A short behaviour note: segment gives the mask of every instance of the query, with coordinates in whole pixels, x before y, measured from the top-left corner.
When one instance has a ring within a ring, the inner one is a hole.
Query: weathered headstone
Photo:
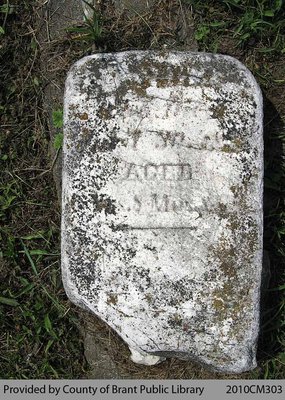
[[[98,54],[84,58],[73,66],[66,81],[63,187],[62,256],[63,277],[66,290],[71,300],[95,313],[116,330],[132,349],[134,361],[153,364],[161,357],[175,356],[198,361],[220,371],[240,372],[254,368],[259,319],[259,296],[262,261],[262,179],[263,172],[262,99],[260,91],[250,72],[239,61],[227,56],[182,52],[134,52]]]

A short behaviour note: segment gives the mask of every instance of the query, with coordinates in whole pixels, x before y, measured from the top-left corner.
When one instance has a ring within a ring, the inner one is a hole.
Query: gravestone
[[[254,368],[259,319],[259,297],[262,262],[262,181],[263,174],[262,99],[260,91],[250,72],[238,61],[228,56],[183,52],[132,52],[91,55],[79,61],[71,68],[66,82],[64,147],[62,243],[62,267],[65,289],[73,302],[93,312],[110,325],[129,345],[134,362],[153,364],[171,356],[198,361],[218,371],[238,373]]]

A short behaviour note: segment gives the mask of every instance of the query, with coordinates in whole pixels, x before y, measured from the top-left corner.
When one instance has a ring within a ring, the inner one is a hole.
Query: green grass
[[[52,220],[45,222],[38,216],[41,212],[44,216],[50,207],[48,200],[36,199],[21,181],[16,183],[7,181],[4,187],[4,200],[1,204],[1,267],[0,325],[5,328],[0,335],[1,347],[0,361],[1,369],[1,378],[47,378],[74,377],[74,373],[82,373],[82,346],[78,338],[78,323],[76,315],[71,311],[62,287],[59,265],[59,227],[55,225]],[[25,221],[21,220],[20,213],[27,211],[27,207],[36,214],[35,218],[26,213]],[[44,191],[45,199],[51,198],[51,190],[45,186]],[[19,218],[24,226],[14,226],[13,221]]]
[[[63,125],[63,109],[57,109],[59,110],[54,110],[52,113],[52,120],[54,128],[58,131],[55,134],[53,146],[55,150],[58,150],[62,148],[63,142],[63,131],[62,133]]]
[[[0,57],[7,62],[1,63],[0,71],[0,210],[0,378],[29,379],[38,378],[80,378],[84,373],[85,366],[82,343],[79,337],[79,325],[78,316],[68,301],[62,286],[60,270],[60,212],[50,168],[49,149],[49,138],[40,113],[42,92],[37,55],[39,50],[38,45],[29,26],[33,26],[34,2],[13,1],[13,6],[8,2],[0,8],[0,24],[2,28]],[[56,121],[57,127],[62,129],[62,111]]]
[[[227,0],[215,1],[183,0],[187,3],[192,5],[194,11],[196,23],[196,31],[195,36],[201,48],[212,51],[218,51],[222,38],[226,35],[234,40],[233,45],[244,48],[247,46],[256,46],[259,52],[277,54],[285,54],[285,41],[284,37],[285,23],[285,9],[283,0],[277,0],[273,1],[267,0]]]
[[[62,287],[59,265],[59,227],[53,223],[59,216],[53,215],[49,221],[44,221],[39,215],[47,216],[46,212],[50,209],[49,199],[53,198],[52,188],[45,187],[35,198],[33,189],[40,190],[35,187],[27,187],[27,181],[8,181],[2,184],[4,195],[1,199],[1,224],[0,232],[1,238],[1,270],[0,323],[3,328],[0,336],[1,346],[0,362],[1,368],[1,378],[51,378],[74,377],[83,373],[82,345],[78,337],[78,321],[67,300]],[[42,195],[44,199],[36,198]],[[21,213],[25,213],[24,219]],[[17,225],[13,224],[18,221]]]
[[[93,5],[91,1],[89,2],[83,0],[87,7],[87,11],[89,8],[90,17],[85,16],[83,23],[79,26],[74,26],[67,29],[68,32],[70,33],[73,40],[79,40],[85,42],[87,45],[87,49],[84,50],[89,52],[92,48],[92,46],[100,46],[103,40],[102,33],[102,23],[103,25],[102,19],[98,12]]]

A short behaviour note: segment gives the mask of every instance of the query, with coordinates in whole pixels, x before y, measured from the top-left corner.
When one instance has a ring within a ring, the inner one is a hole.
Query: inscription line
[[[198,228],[192,227],[174,227],[168,226],[170,227],[164,226],[160,226],[162,227],[125,227],[124,230],[157,230],[164,229],[181,230],[181,229],[183,230],[187,229],[190,230],[194,230]]]

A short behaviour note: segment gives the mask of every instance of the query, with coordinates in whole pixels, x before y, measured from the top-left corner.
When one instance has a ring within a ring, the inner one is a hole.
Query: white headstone
[[[242,64],[231,57],[204,53],[132,51],[123,53],[97,54],[82,59],[72,67],[66,82],[65,108],[62,241],[62,264],[64,285],[71,300],[95,313],[110,325],[131,347],[134,361],[151,364],[163,357],[175,356],[195,360],[223,372],[240,372],[254,368],[259,319],[259,295],[262,264],[262,186],[263,170],[262,97],[254,78]]]

